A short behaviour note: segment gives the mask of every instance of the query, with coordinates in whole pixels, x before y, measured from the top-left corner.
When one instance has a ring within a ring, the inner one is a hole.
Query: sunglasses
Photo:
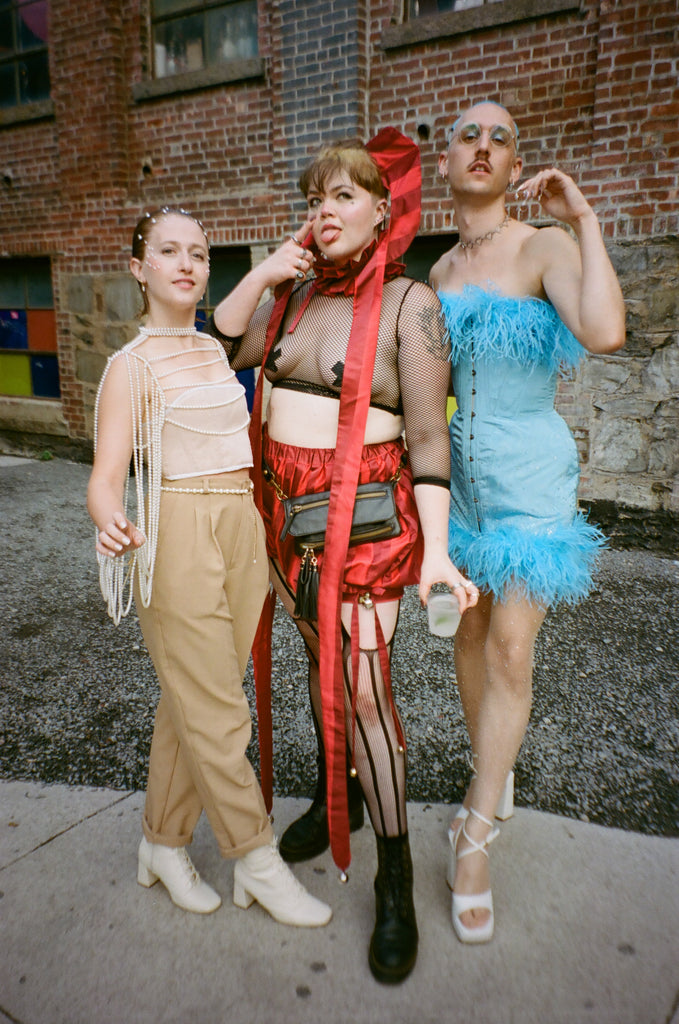
[[[473,122],[464,125],[459,128],[450,128],[450,140],[456,137],[465,145],[472,145],[478,142],[482,135],[482,129],[478,124]],[[488,130],[489,139],[492,145],[499,148],[506,148],[517,140],[509,127],[504,125],[495,125]]]

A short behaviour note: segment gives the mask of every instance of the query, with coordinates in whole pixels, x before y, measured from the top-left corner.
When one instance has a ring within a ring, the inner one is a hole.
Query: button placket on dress
[[[468,433],[469,448],[468,463],[468,481],[471,490],[477,526],[480,533],[481,527],[481,522],[479,506],[480,502],[476,474],[475,461],[475,450],[474,419],[476,415],[475,407],[476,385],[477,372],[475,362],[474,343],[472,339],[470,347],[470,381],[471,385],[470,392],[470,409]]]

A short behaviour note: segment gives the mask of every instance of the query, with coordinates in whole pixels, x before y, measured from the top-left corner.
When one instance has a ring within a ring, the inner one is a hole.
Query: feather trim
[[[473,344],[475,358],[514,360],[525,367],[546,364],[552,371],[575,368],[587,353],[566,326],[550,303],[534,297],[517,298],[504,296],[498,292],[467,284],[461,293],[438,292],[438,296],[444,309],[451,339],[451,362],[455,365],[464,356],[470,353]]]
[[[501,601],[516,593],[532,601],[549,606],[559,602],[574,604],[589,593],[598,555],[608,542],[605,536],[597,527],[590,524],[582,513],[577,513],[571,525],[559,524],[538,533],[516,527],[504,526],[475,533],[451,520],[449,526],[449,554],[454,564],[464,567],[466,573],[484,592],[492,591]]]

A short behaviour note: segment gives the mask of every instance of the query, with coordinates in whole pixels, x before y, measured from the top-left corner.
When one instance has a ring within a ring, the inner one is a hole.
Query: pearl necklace
[[[501,231],[508,223],[510,219],[510,214],[507,212],[502,222],[496,227],[488,232],[473,239],[466,241],[459,240],[458,244],[461,250],[471,249],[472,248],[481,245],[484,241],[489,240],[495,235],[501,232]]]
[[[166,327],[154,327],[150,328],[145,326],[140,326],[139,333],[145,337],[166,336],[175,336],[182,337],[197,336],[198,332],[195,325],[189,328],[168,326]]]

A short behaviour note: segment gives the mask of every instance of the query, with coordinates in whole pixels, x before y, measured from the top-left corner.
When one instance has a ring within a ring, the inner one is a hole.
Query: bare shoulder
[[[546,265],[558,259],[577,253],[578,247],[575,241],[564,228],[557,225],[552,225],[537,229],[533,229],[523,240],[522,245],[524,257],[544,261]]]
[[[442,287],[445,282],[447,274],[451,266],[452,248],[442,255],[431,268],[429,279],[432,288],[436,290]]]

